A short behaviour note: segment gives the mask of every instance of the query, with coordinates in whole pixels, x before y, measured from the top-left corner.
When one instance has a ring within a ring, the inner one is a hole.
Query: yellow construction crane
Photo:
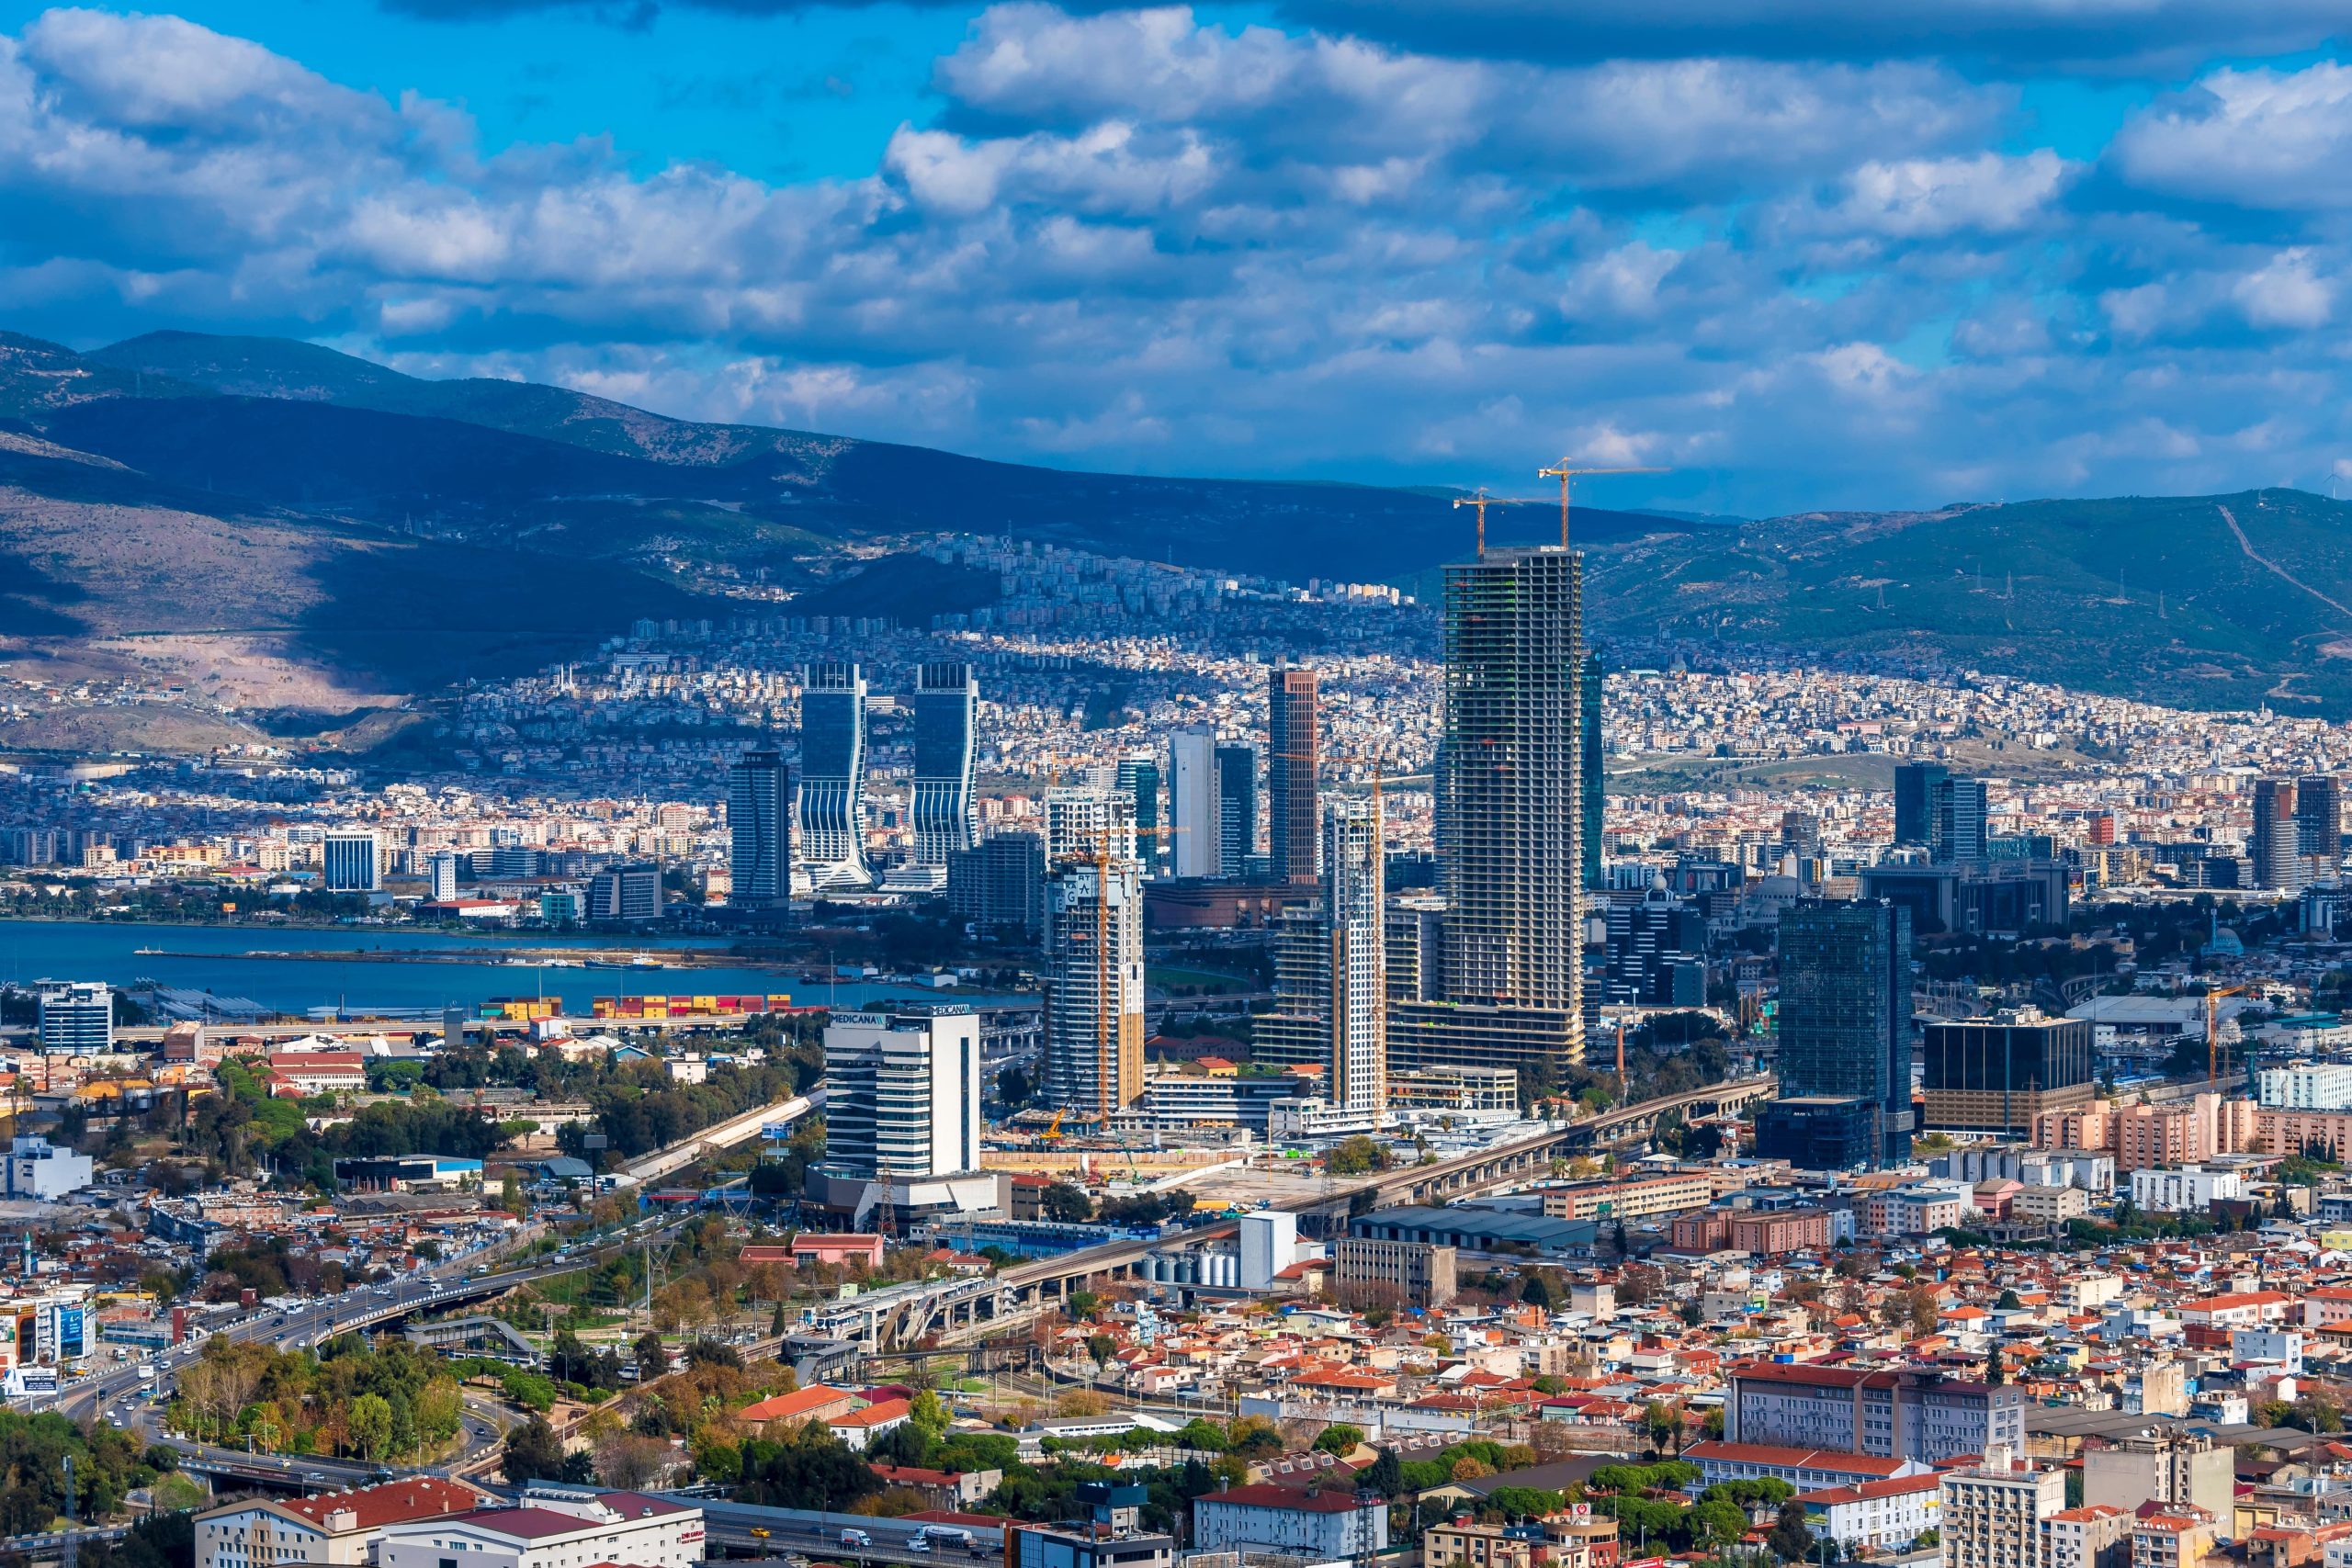
[[[2205,994],[2206,1030],[2209,1050],[2209,1082],[2219,1082],[2222,1071],[2227,1067],[2227,1053],[2220,1044],[2218,1032],[2218,999],[2224,996],[2243,996],[2250,994],[2245,987],[2218,987],[2208,988]]]
[[[1572,467],[1565,457],[1559,466],[1539,468],[1538,478],[1557,478],[1560,482],[1561,506],[1561,545],[1565,547],[1569,544],[1570,499],[1570,480],[1573,476],[1587,475],[1645,473],[1665,473],[1671,469],[1656,467]]]
[[[1041,1141],[1055,1140],[1062,1136],[1060,1128],[1069,1108],[1065,1106],[1056,1110],[1047,1127],[1040,1136]]]
[[[1475,508],[1476,514],[1476,558],[1483,560],[1487,509],[1490,506],[1502,506],[1520,503],[1512,500],[1489,497],[1484,487],[1480,487],[1470,497],[1457,497],[1453,500],[1452,505],[1457,509],[1466,506]]]

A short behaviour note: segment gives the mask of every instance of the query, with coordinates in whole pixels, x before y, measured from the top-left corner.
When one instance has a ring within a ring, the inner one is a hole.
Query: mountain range
[[[452,682],[528,670],[581,649],[640,616],[721,615],[775,603],[739,596],[749,582],[789,587],[807,608],[917,618],[992,599],[994,581],[893,550],[894,539],[938,531],[984,532],[1292,581],[1328,576],[1431,587],[1437,564],[1463,554],[1468,529],[1450,490],[1109,475],[1013,465],[841,435],[676,420],[566,389],[496,379],[425,379],[300,341],[162,332],[87,352],[0,332],[0,661],[54,682],[122,679],[221,699],[280,732],[368,739],[385,711]],[[2352,712],[2352,572],[2343,502],[2278,491],[2223,497],[2067,501],[1736,520],[1578,508],[1595,635],[1621,642],[1665,637],[1801,658],[1864,659],[2006,671],[2193,706],[2273,705],[2335,717]],[[251,732],[249,720],[198,723],[187,706],[127,701],[103,720],[0,728],[0,745],[180,749]],[[1489,536],[1503,544],[1546,536],[1548,507],[1498,511]]]

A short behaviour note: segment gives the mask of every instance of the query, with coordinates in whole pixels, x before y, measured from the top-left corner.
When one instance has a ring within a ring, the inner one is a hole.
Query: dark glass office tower
[[[1987,787],[1982,779],[1949,776],[1937,781],[1931,792],[1930,847],[1932,858],[1939,863],[1981,860],[1986,855]]]
[[[1935,763],[1905,763],[1895,766],[1894,783],[1894,843],[1898,846],[1928,846],[1933,839],[1933,805],[1935,785],[1949,776],[1949,769]]]
[[[1117,762],[1114,787],[1131,801],[1137,840],[1136,856],[1148,877],[1162,874],[1169,858],[1160,809],[1161,769],[1154,752],[1130,753]]]
[[[760,747],[748,752],[729,769],[729,823],[730,837],[731,905],[747,908],[775,908],[788,905],[792,855],[790,770],[775,749]]]
[[[1605,800],[1604,740],[1602,723],[1603,672],[1600,655],[1595,650],[1587,654],[1581,673],[1579,733],[1580,852],[1582,886],[1588,891],[1598,890],[1601,883]]]
[[[1218,814],[1218,875],[1230,881],[1247,875],[1249,859],[1257,852],[1258,748],[1247,743],[1221,743],[1216,749]]]
[[[1270,672],[1267,773],[1269,803],[1269,870],[1274,882],[1313,884],[1318,880],[1318,821],[1317,783],[1318,754],[1317,675],[1312,669],[1284,667]]]
[[[2029,1008],[1976,1019],[1932,1022],[1925,1030],[1922,1052],[1927,1127],[2029,1137],[2041,1112],[2086,1104],[2094,1093],[2093,1028],[2088,1020],[2046,1017]]]
[[[2295,890],[2306,885],[2305,864],[2298,853],[2300,834],[2296,784],[2289,779],[2261,779],[2255,782],[2252,807],[2253,819],[2249,852],[2257,888]]]
[[[2315,862],[2313,871],[2323,877],[2332,877],[2343,853],[2342,795],[2339,779],[2326,774],[2300,779],[2295,789],[2298,854]]]
[[[1913,1128],[1909,963],[1911,927],[1908,910],[1884,901],[1803,901],[1785,908],[1779,922],[1778,1077],[1782,1098],[1842,1097],[1866,1101],[1880,1111],[1883,1156],[1889,1163],[1907,1159]]]
[[[857,664],[824,660],[809,666],[803,692],[801,785],[798,795],[798,836],[816,886],[865,886],[873,880],[865,856],[863,801],[865,685]]]
[[[975,840],[973,780],[978,688],[969,665],[960,661],[922,662],[913,700],[914,774],[910,800],[914,863],[944,867],[952,855],[971,848]]]

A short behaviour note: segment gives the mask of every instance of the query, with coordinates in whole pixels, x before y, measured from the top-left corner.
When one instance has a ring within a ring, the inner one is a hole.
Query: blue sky
[[[2352,73],[2338,62],[2352,0],[1275,0],[1255,6],[1125,8],[1099,4],[540,4],[536,0],[198,0],[149,12],[0,1],[0,325],[85,345],[158,327],[299,334],[416,371],[552,379],[668,412],[923,443],[1015,460],[1119,469],[1521,486],[1539,462],[1573,456],[1672,467],[1592,498],[1742,513],[2351,481]]]

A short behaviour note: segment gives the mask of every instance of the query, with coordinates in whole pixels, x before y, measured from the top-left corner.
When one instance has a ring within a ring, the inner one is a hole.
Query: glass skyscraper
[[[1908,1159],[1913,1127],[1909,910],[1890,902],[1802,900],[1782,910],[1779,923],[1778,1077],[1782,1099],[1831,1097],[1859,1100],[1876,1110],[1881,1128],[1880,1155],[1889,1163]]]
[[[812,885],[819,888],[870,886],[873,876],[865,857],[863,796],[866,686],[857,664],[825,660],[809,666],[803,691],[802,774],[798,798],[798,837]]]
[[[978,694],[971,668],[962,661],[936,661],[921,664],[913,704],[914,773],[910,799],[915,863],[944,867],[952,855],[971,848],[976,839],[973,792],[973,775]]]
[[[731,905],[748,908],[776,908],[789,904],[792,859],[790,771],[777,750],[764,747],[752,750],[730,767],[729,776],[729,823],[730,841]]]
[[[1248,862],[1257,850],[1258,780],[1258,754],[1255,746],[1242,742],[1219,743],[1215,751],[1217,793],[1218,875],[1227,880],[1237,880],[1248,874]]]

